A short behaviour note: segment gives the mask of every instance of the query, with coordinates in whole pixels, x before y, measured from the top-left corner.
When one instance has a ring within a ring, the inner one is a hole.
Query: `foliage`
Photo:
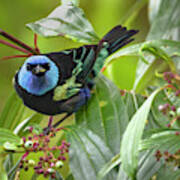
[[[170,1],[168,0],[141,0],[133,4],[133,5],[128,13],[124,15],[122,22],[129,26],[133,26],[133,24],[139,17],[137,16],[145,5],[149,5],[149,21],[150,25],[148,34],[143,42],[130,45],[116,52],[108,58],[104,66],[106,69],[104,73],[107,77],[100,74],[96,80],[96,85],[93,91],[92,96],[87,105],[83,106],[74,116],[74,123],[66,126],[61,134],[54,133],[52,136],[57,135],[51,142],[54,146],[56,150],[61,147],[61,142],[65,137],[70,144],[68,162],[59,165],[63,169],[55,168],[56,171],[51,172],[54,166],[50,160],[49,174],[53,173],[52,178],[69,180],[116,179],[124,180],[129,179],[138,180],[159,179],[176,179],[180,178],[180,172],[179,168],[180,162],[179,156],[180,152],[179,134],[180,122],[180,77],[179,72],[180,68],[179,57],[180,39],[179,32],[180,24],[179,20],[180,4],[179,0]],[[38,149],[37,142],[42,141],[40,123],[44,116],[27,110],[19,99],[12,93],[0,115],[0,133],[1,137],[0,144],[0,167],[1,173],[0,178],[4,180],[18,178],[23,179],[24,174],[34,180],[43,178],[40,170],[34,167],[36,163],[30,161],[38,162],[42,154],[43,149]],[[31,29],[35,32],[45,37],[54,36],[62,36],[75,41],[77,46],[81,43],[92,44],[96,42],[100,39],[94,29],[90,22],[81,8],[81,2],[73,0],[63,0],[61,5],[57,8],[47,17],[27,25]],[[123,79],[121,71],[124,71],[124,66],[119,59],[130,65],[133,61],[133,68],[125,68],[125,74],[127,77]],[[28,173],[26,166],[20,171],[20,166],[24,163],[35,168],[35,174],[32,167]],[[53,151],[49,146],[49,138],[46,149],[53,153],[52,157],[58,157],[58,152]],[[28,138],[33,140],[33,147],[26,147]],[[30,126],[34,128],[33,137],[29,136]],[[116,7],[117,0],[113,0],[111,6]],[[103,8],[109,5],[107,1],[103,1]],[[121,90],[117,87],[119,87],[132,90],[131,91]],[[133,80],[129,81],[130,74],[133,74]],[[29,160],[26,156],[31,154]],[[122,82],[126,84],[125,88]],[[113,82],[107,79],[110,78]]]

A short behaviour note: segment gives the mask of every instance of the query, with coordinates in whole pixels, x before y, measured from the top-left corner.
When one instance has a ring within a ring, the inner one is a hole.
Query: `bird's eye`
[[[50,64],[48,63],[44,63],[46,64],[42,64],[41,66],[48,71],[49,69],[50,71]]]
[[[33,70],[32,69],[31,63],[30,65],[29,62],[26,66],[26,69],[29,71]]]
[[[37,66],[29,63],[26,65],[26,69],[29,71],[32,71],[34,67],[35,68]]]

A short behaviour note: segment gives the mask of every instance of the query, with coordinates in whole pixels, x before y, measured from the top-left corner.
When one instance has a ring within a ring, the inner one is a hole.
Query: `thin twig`
[[[27,54],[29,55],[19,55],[7,56],[0,58],[0,60],[6,60],[16,58],[23,58],[32,56],[32,54]]]
[[[1,35],[6,38],[15,43],[21,47],[25,49],[33,54],[38,54],[38,52],[34,49],[29,46],[16,38],[13,36],[9,34],[1,29],[0,30],[0,35]]]
[[[34,36],[34,42],[35,50],[36,50],[39,55],[40,53],[40,51],[37,44],[38,35],[35,33]]]
[[[30,52],[23,48],[19,47],[4,40],[1,40],[0,38],[0,43],[10,47],[17,50],[27,54],[31,53]]]

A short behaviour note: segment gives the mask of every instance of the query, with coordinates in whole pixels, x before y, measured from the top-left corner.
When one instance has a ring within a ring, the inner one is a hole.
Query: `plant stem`
[[[16,38],[13,36],[9,34],[1,29],[0,30],[0,35],[1,35],[6,38],[15,43],[21,47],[25,49],[33,54],[38,54],[38,52],[34,49],[29,46]]]
[[[8,56],[0,58],[0,60],[6,60],[16,58],[23,58],[31,56],[33,54],[29,54],[25,55],[18,55]]]
[[[31,53],[30,52],[23,48],[19,47],[4,40],[1,40],[0,38],[0,44],[3,44],[17,50],[27,54]]]

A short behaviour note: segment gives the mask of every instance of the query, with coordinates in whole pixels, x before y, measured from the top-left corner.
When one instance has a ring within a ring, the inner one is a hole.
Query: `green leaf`
[[[4,161],[6,156],[4,156],[0,155],[0,180],[8,180],[8,177],[6,171],[5,173],[4,165],[3,167]]]
[[[157,172],[156,179],[159,180],[171,180],[169,179],[175,180],[179,180],[180,176],[180,172],[179,168],[177,169],[176,170],[174,166],[169,164],[170,165],[165,165],[161,167],[159,171]]]
[[[169,39],[174,32],[172,31],[176,28],[180,26],[180,18],[179,20],[180,13],[179,9],[180,5],[180,1],[178,0],[168,1],[170,0],[161,0],[161,2],[156,4],[160,5],[159,6],[159,9],[157,6],[158,12],[157,10],[156,15],[152,22],[151,28],[149,33],[147,39],[159,39],[164,38]],[[150,12],[151,14],[151,11]]]
[[[66,178],[66,180],[75,180],[72,174],[69,174]]]
[[[3,148],[8,151],[14,151],[18,149],[18,147],[14,144],[9,142],[5,142],[3,145]]]
[[[174,153],[178,150],[180,149],[179,136],[176,135],[176,132],[178,132],[178,130],[165,130],[165,131],[158,133],[153,134],[150,138],[144,139],[141,143],[139,148],[141,149],[139,150],[154,149],[158,149],[164,151],[168,150],[169,152]]]
[[[87,127],[87,128],[92,130],[95,134],[99,135],[107,144],[112,151],[116,154],[119,152],[120,143],[124,130],[128,124],[129,120],[126,107],[123,101],[118,88],[110,81],[100,74],[96,81],[96,85],[94,89],[93,88],[93,93],[91,98],[88,102],[88,106],[84,106],[75,114],[76,122],[80,127]]]
[[[38,113],[36,113],[31,116],[27,118],[18,125],[14,131],[14,134],[18,134],[20,136],[24,136],[26,134],[25,130],[27,126],[33,126],[35,124],[39,124],[43,118],[43,115]]]
[[[120,22],[120,24],[122,24],[126,26],[127,26],[133,22],[133,19],[134,21],[137,16],[138,16],[139,12],[143,7],[144,6],[148,3],[148,0],[140,0],[134,3],[134,4],[128,11],[124,16]]]
[[[3,180],[8,180],[8,178],[6,172],[2,172],[2,170],[0,174],[0,179]]]
[[[178,30],[179,25],[180,27],[180,21],[178,17],[180,16],[180,11],[179,9],[180,5],[180,1],[178,0],[168,1],[170,0],[162,0],[159,2],[158,0],[157,4],[156,9],[153,16],[154,18],[151,26],[150,31],[147,37],[147,40],[164,39],[172,39],[180,40],[177,36]],[[155,70],[159,71],[163,71],[169,67],[163,62],[158,61],[158,63],[154,57],[146,57],[146,59],[149,63],[150,64],[146,65],[142,62],[140,60],[137,67],[137,71],[136,80],[134,85],[134,89],[138,92],[143,91],[150,82],[154,77],[154,72]],[[174,32],[176,31],[177,33]]]
[[[16,126],[21,120],[22,119],[25,108],[25,107],[19,97],[18,98],[15,92],[12,93],[12,94],[7,101],[7,102],[0,116],[0,127],[9,129],[13,130]]]
[[[105,176],[116,166],[120,164],[121,160],[120,158],[120,154],[118,154],[112,158],[109,162],[105,164],[101,170],[99,171],[98,175],[97,180],[102,180],[104,177]]]
[[[121,145],[121,156],[123,168],[125,171],[132,179],[135,178],[136,173],[138,164],[138,154],[140,140],[141,140],[146,121],[151,107],[151,105],[155,97],[159,92],[162,89],[158,89],[151,94],[151,95],[143,104],[137,111],[132,118],[123,136],[122,142]]]
[[[72,4],[69,4],[65,3],[55,9],[49,16],[33,23],[27,24],[27,28],[28,27],[36,33],[37,33],[45,37],[54,36],[63,36],[72,39],[72,40],[84,43],[96,43],[100,40],[99,39],[90,23],[85,17],[83,10]]]
[[[136,93],[132,91],[130,92],[126,92],[124,96],[123,97],[123,101],[124,101],[128,114],[130,120],[134,114],[143,103],[145,101],[145,97],[141,96],[143,95],[137,94]]]
[[[20,161],[21,161],[21,157],[15,164],[8,172],[8,180],[14,180],[14,178],[16,174],[16,170],[18,169]]]
[[[173,62],[171,57],[174,56],[180,56],[179,50],[180,46],[180,44],[178,41],[166,40],[154,40],[150,41],[146,41],[146,42],[130,46],[126,48],[124,48],[118,51],[108,58],[105,65],[106,66],[110,65],[114,61],[119,57],[124,56],[136,56],[145,59],[150,64],[146,65],[143,61],[139,61],[136,74],[136,80],[135,80],[133,89],[137,92],[140,92],[144,90],[150,83],[155,78],[155,74],[157,71],[161,72],[168,68],[168,67],[172,69],[172,71],[175,71],[175,66]]]
[[[151,23],[151,25],[153,21],[156,17],[159,10],[160,6],[162,0],[149,0],[149,8],[148,6],[149,10],[149,19]]]
[[[80,128],[76,126],[71,126],[69,131],[67,133],[67,141],[71,143],[69,155],[70,159],[70,163],[71,171],[75,179],[82,180],[89,180],[96,179],[98,171],[101,169],[104,164],[110,160],[113,156],[113,154],[109,148],[103,141],[101,138],[88,129],[84,128]],[[107,175],[106,180],[110,180],[115,179],[115,172],[113,171]]]
[[[154,154],[155,154],[155,151],[153,150],[149,151],[146,151],[141,157],[139,161],[139,163],[137,175],[137,179],[139,180],[143,179],[144,180],[148,180],[154,176],[158,171],[161,167],[163,164],[163,162],[161,161],[157,162],[157,161]]]
[[[20,143],[21,145],[21,141],[20,137],[17,136],[10,131],[11,130],[0,128],[0,138],[1,136],[0,141],[0,145],[2,145],[6,142],[7,142],[19,145]]]

